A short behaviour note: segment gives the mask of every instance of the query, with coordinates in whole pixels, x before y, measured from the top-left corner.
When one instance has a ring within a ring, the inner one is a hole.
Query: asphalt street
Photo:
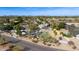
[[[17,44],[21,45],[25,47],[25,51],[64,51],[64,50],[53,48],[42,46],[41,46],[37,44],[26,41],[20,40],[13,37],[4,36],[6,39],[15,43],[19,43]]]

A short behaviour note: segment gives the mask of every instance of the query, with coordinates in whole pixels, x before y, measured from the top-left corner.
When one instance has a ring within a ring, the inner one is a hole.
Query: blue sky
[[[22,15],[27,16],[79,16],[79,7],[0,7],[0,16],[5,16],[3,15],[7,16],[9,15],[13,15],[24,16]]]

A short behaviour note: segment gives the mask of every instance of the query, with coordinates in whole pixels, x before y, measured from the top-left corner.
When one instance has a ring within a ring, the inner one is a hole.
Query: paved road
[[[26,47],[25,50],[26,51],[64,51],[64,50],[53,48],[51,48],[43,46],[37,45],[37,44],[26,41],[20,40],[13,37],[10,37],[4,36],[5,38],[9,38],[7,39],[13,41],[17,43],[16,41],[18,41],[18,44],[22,45]]]

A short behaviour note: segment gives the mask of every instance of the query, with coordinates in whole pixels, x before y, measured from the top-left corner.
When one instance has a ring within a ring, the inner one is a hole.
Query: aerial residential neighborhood
[[[54,51],[52,50],[61,51],[70,51],[79,50],[79,17],[77,16],[72,17],[74,16],[1,16],[0,19],[0,50],[3,51],[33,51],[31,50],[36,51]]]
[[[67,8],[69,7],[63,8],[65,7],[58,8],[60,7],[0,7],[0,51],[79,51],[79,8],[75,7],[76,8],[71,7]]]

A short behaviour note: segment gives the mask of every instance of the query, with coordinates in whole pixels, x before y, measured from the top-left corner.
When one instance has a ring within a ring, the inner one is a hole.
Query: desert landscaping
[[[0,50],[9,50],[13,51],[20,50],[25,50],[25,46],[22,45],[14,42],[15,43],[10,43],[12,42],[11,39],[4,38],[5,36],[9,37],[16,38],[15,40],[17,41],[18,40],[23,40],[23,41],[32,43],[36,45],[42,46],[43,47],[52,48],[52,49],[54,48],[67,51],[75,51],[79,50],[79,17],[77,16],[1,16],[0,19]]]

